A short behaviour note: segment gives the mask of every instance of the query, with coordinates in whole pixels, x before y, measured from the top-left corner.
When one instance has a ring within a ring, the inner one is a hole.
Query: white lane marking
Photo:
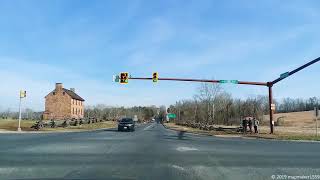
[[[1,175],[5,175],[13,173],[15,171],[17,171],[17,168],[7,167],[1,167],[0,169],[0,173]]]
[[[186,170],[182,167],[177,165],[172,165],[173,168],[183,171]]]
[[[151,125],[150,125],[144,128],[143,130],[147,130],[154,126],[153,124]]]
[[[189,147],[179,147],[177,148],[176,149],[176,150],[181,152],[190,151],[197,151],[198,149],[197,148]]]

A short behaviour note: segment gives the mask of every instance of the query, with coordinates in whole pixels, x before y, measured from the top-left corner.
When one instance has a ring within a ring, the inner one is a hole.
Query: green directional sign
[[[238,84],[240,82],[237,80],[230,80],[229,82],[234,84]]]
[[[170,113],[168,114],[168,118],[176,118],[176,114]]]
[[[226,80],[219,80],[219,83],[228,83],[230,81]]]

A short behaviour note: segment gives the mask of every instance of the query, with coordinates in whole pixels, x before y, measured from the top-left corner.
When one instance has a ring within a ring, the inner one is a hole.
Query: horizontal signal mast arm
[[[175,78],[158,78],[158,80],[169,81],[183,81],[198,82],[208,82],[215,83],[219,83],[219,81],[217,80],[213,80],[197,79],[191,79]],[[152,78],[141,78],[135,77],[131,77],[128,79],[139,80],[152,80]]]
[[[195,82],[199,82],[216,83],[221,83],[220,80],[216,80],[200,79],[192,79],[176,78],[158,78],[158,80],[169,81],[180,81]],[[237,81],[239,82],[235,84],[253,85],[267,86],[267,83],[263,82],[255,82],[241,81]],[[152,80],[152,78],[147,78],[135,77],[131,77],[128,79],[137,80]]]
[[[265,82],[254,82],[242,81],[238,81],[238,84],[249,85],[254,85],[265,86],[269,85]]]

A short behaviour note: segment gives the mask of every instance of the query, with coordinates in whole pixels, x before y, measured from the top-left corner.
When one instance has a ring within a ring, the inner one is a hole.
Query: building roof
[[[63,88],[63,91],[67,93],[72,99],[75,99],[81,101],[86,101],[84,99],[74,92],[70,90]],[[50,94],[56,91],[54,90],[52,91],[46,96],[44,97],[46,97]]]
[[[71,96],[72,99],[80,100],[81,101],[86,101],[84,99],[79,96],[79,95],[72,91],[64,88],[63,89],[67,94]]]

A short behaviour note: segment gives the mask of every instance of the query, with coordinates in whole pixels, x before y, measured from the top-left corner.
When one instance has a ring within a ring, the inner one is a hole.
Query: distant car
[[[118,131],[125,131],[123,130],[131,131],[135,131],[135,124],[133,120],[134,119],[128,118],[124,118],[120,120],[118,124]]]

